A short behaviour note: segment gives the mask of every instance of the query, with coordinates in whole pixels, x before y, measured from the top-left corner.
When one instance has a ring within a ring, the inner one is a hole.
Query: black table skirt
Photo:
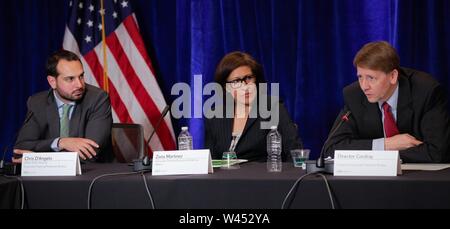
[[[20,208],[21,198],[20,182],[19,182],[18,178],[12,177],[10,177],[0,176],[0,209],[16,209]]]
[[[280,209],[284,198],[292,186],[299,177],[306,173],[299,168],[294,168],[292,163],[284,163],[282,173],[267,173],[265,163],[249,163],[241,165],[241,169],[233,170],[215,169],[214,174],[198,175],[154,176],[146,172],[145,177],[157,209],[171,209],[175,208],[190,209],[200,208],[205,209],[213,208],[222,209]],[[330,175],[326,176],[330,184],[336,208],[450,208],[450,169],[439,171],[405,171],[403,175],[395,177],[335,177]],[[83,175],[74,177],[23,177],[26,197],[26,208],[75,208],[86,209],[89,184],[96,177],[102,174],[124,172],[132,172],[132,167],[122,164],[86,164],[82,166]],[[152,208],[141,174],[107,177],[97,180],[92,190],[91,208]],[[317,175],[307,177],[302,181],[294,194],[291,208],[332,208],[324,180]]]

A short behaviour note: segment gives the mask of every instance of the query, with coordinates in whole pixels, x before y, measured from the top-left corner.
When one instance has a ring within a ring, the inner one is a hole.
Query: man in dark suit
[[[335,150],[398,150],[403,162],[449,162],[450,124],[446,97],[443,89],[440,84],[427,73],[405,68],[399,67],[399,58],[394,48],[385,41],[367,43],[355,56],[354,65],[357,70],[358,81],[344,88],[343,92],[345,105],[334,124],[333,129],[336,127],[344,113],[351,111],[348,121],[343,124],[330,139],[325,147],[326,155],[333,156]]]
[[[93,158],[102,161],[111,160],[111,130],[112,122],[110,101],[107,93],[100,89],[85,83],[83,66],[78,56],[71,52],[62,50],[54,53],[47,61],[47,79],[52,90],[37,93],[29,98],[27,104],[28,111],[26,120],[19,133],[14,149],[14,154],[21,154],[28,151],[42,152],[55,151],[66,151],[77,152],[82,159]],[[14,158],[13,162],[21,162]]]

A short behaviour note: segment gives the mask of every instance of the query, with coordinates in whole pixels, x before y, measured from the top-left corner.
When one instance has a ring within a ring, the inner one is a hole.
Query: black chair
[[[113,123],[111,134],[112,136],[112,146],[116,161],[122,163],[129,163],[136,159],[143,158],[146,152],[144,144],[144,134],[142,126],[139,124],[133,124]]]

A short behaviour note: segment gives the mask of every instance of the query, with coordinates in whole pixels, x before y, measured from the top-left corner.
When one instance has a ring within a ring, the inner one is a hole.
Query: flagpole
[[[107,69],[108,69],[107,59],[106,46],[106,41],[105,22],[105,17],[104,0],[101,0],[101,11],[102,29],[102,40],[103,60],[103,79],[104,85],[103,83],[103,88],[108,94],[109,92],[109,86]]]

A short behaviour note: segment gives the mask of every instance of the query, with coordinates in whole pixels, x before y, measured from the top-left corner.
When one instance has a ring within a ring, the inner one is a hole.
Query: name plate
[[[401,174],[401,169],[400,164],[399,155],[398,151],[376,151],[354,150],[350,151],[342,150],[336,150],[334,160],[334,175],[337,176],[396,176],[397,174]]]
[[[79,157],[77,152],[50,152],[48,153],[24,153],[22,159],[21,176],[72,176],[81,175],[81,169]]]
[[[153,155],[152,166],[152,175],[171,175],[194,174],[204,174],[213,173],[211,157],[209,150],[178,150],[176,151],[155,151]]]

